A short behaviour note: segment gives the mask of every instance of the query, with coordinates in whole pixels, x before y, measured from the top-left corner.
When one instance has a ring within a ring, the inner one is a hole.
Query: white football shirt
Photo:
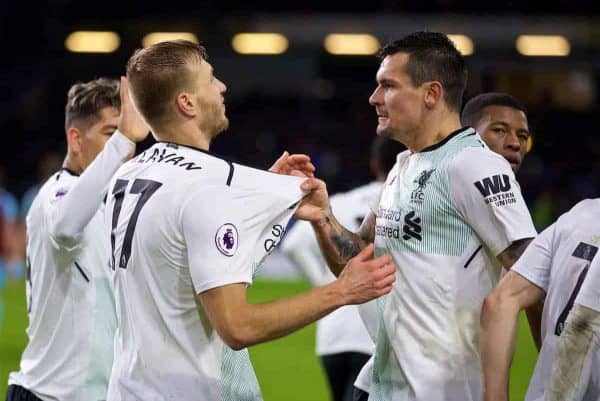
[[[106,220],[111,229],[111,237],[118,322],[115,350],[115,361],[109,387],[108,401],[202,400],[207,401],[262,400],[260,390],[246,350],[234,351],[225,345],[212,326],[197,299],[198,294],[216,287],[234,283],[252,283],[253,274],[263,259],[279,242],[302,194],[299,187],[303,179],[275,174],[228,162],[199,149],[168,143],[158,143],[119,169],[110,187],[106,211]]]
[[[358,352],[372,355],[374,345],[366,330],[359,314],[357,305],[350,305],[337,309],[317,322],[316,339],[316,355],[328,355],[345,352]],[[286,235],[281,248],[304,272],[314,286],[320,286],[334,281],[335,277],[331,272],[323,258],[311,224],[304,221],[297,221]],[[330,203],[337,220],[350,231],[357,231],[364,218],[370,211],[370,205],[377,200],[381,192],[382,182],[375,181],[347,192],[333,195],[330,199]]]
[[[380,300],[382,316],[376,347],[373,374],[369,400],[384,401],[475,401],[481,398],[481,373],[478,349],[479,319],[483,299],[498,281],[502,269],[496,257],[516,240],[535,237],[536,233],[528,211],[513,173],[505,159],[487,148],[473,128],[464,128],[450,135],[444,140],[417,153],[406,151],[401,153],[385,184],[377,213],[375,244],[377,256],[390,251],[398,268],[392,292]]]
[[[526,401],[542,400],[548,387],[557,345],[569,312],[575,302],[596,310],[600,310],[600,299],[597,286],[600,258],[597,254],[600,244],[600,227],[598,223],[600,216],[600,199],[590,199],[580,202],[540,234],[530,245],[512,268],[516,272],[546,292],[542,318],[542,346],[526,397]],[[600,393],[600,354],[596,354],[594,363],[593,378],[594,385],[584,400],[597,400]]]
[[[59,401],[105,400],[112,361],[116,316],[113,292],[108,264],[109,248],[103,217],[103,199],[112,175],[133,149],[134,144],[117,131],[109,140],[104,149],[80,177],[64,169],[49,178],[36,197],[27,215],[28,240],[27,245],[27,296],[29,316],[28,336],[29,342],[21,358],[20,371],[11,373],[8,383],[25,387],[44,401]]]

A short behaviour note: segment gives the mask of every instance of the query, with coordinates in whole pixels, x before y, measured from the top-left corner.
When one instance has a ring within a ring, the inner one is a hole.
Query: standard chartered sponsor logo
[[[400,239],[400,226],[396,224],[391,225],[393,226],[388,226],[389,222],[395,223],[399,223],[402,218],[402,211],[393,209],[387,209],[380,206],[377,212],[377,219],[379,224],[376,225],[375,230],[376,235],[388,238]]]
[[[380,206],[377,213],[377,218],[379,218],[391,221],[400,222],[401,220],[402,213],[400,210],[388,209],[384,208]]]
[[[376,225],[376,235],[391,238],[399,239],[400,237],[400,230],[399,226],[391,227],[383,225]]]

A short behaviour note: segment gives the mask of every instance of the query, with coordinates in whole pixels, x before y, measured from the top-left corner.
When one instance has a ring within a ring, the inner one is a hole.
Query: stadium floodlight
[[[521,35],[517,38],[516,45],[517,50],[521,55],[528,56],[568,56],[570,53],[570,43],[566,37],[559,35]]]
[[[459,52],[464,56],[468,56],[474,54],[474,42],[469,36],[461,34],[447,34],[447,36],[454,44]]]
[[[379,40],[374,36],[369,34],[357,33],[348,34],[342,33],[333,33],[326,36],[324,43],[324,46],[327,52],[334,55],[372,55],[378,52],[381,46]]]
[[[288,47],[288,40],[284,35],[277,33],[237,33],[232,40],[232,47],[237,53],[244,54],[251,54],[274,55],[284,53]]]
[[[65,45],[66,49],[72,52],[83,53],[111,53],[117,50],[120,45],[120,40],[119,36],[116,32],[106,31],[76,31],[69,34],[65,40]]]
[[[145,35],[142,40],[142,46],[146,47],[162,42],[183,39],[181,40],[185,40],[196,43],[199,43],[197,36],[193,33],[189,32],[152,32]]]

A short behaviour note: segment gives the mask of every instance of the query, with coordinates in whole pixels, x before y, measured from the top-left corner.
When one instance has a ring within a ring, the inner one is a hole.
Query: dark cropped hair
[[[479,121],[482,117],[484,108],[490,106],[505,106],[522,111],[527,116],[527,111],[524,105],[514,97],[506,93],[494,92],[488,92],[476,96],[470,99],[464,106],[461,116],[461,122],[463,126],[476,126]]]
[[[96,122],[100,117],[99,113],[102,108],[109,107],[120,109],[121,106],[119,88],[120,84],[118,80],[106,78],[102,77],[88,82],[80,82],[73,85],[68,92],[67,101],[65,108],[65,131],[74,123],[82,124],[86,127]]]
[[[379,52],[378,57],[382,60],[387,56],[402,52],[409,55],[406,71],[411,78],[413,85],[418,86],[427,81],[439,81],[444,88],[446,104],[452,109],[458,112],[462,104],[462,99],[467,80],[467,71],[464,59],[451,40],[444,33],[430,32],[416,32],[387,44]]]

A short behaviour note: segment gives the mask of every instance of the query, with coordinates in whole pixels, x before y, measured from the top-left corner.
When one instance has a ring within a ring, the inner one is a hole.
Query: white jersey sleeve
[[[520,187],[507,161],[499,155],[485,148],[474,147],[465,149],[454,158],[448,168],[449,180],[451,184],[451,198],[456,208],[465,220],[491,252],[497,256],[515,241],[536,236],[536,232],[527,207],[521,193]]]
[[[71,181],[70,185],[58,189],[47,205],[45,217],[50,236],[57,246],[61,245],[71,249],[79,244],[79,239],[83,230],[98,210],[107,191],[109,182],[113,175],[125,160],[128,155],[134,148],[135,144],[118,131],[109,139],[104,148],[87,168],[78,180]]]
[[[253,274],[263,260],[277,245],[284,233],[287,223],[293,214],[302,195],[299,189],[299,182],[290,178],[293,188],[278,188],[277,195],[274,190],[264,191],[234,187],[224,187],[204,188],[189,199],[182,212],[183,235],[187,244],[188,261],[192,280],[196,293],[201,293],[212,288],[235,283],[251,284]]]
[[[553,255],[555,251],[555,243],[556,223],[554,223],[539,234],[526,249],[511,269],[519,274],[535,285],[548,292],[551,274]]]

